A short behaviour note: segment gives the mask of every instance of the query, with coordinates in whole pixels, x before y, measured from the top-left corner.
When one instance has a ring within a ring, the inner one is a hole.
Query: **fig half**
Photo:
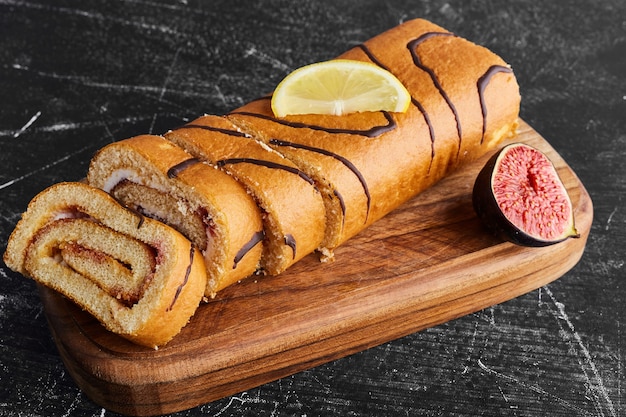
[[[499,237],[519,245],[537,247],[551,245],[572,237],[579,237],[574,222],[573,208],[568,194],[554,166],[547,156],[538,149],[522,143],[513,143],[504,147],[491,157],[479,173],[474,184],[472,199],[474,209],[485,226]]]

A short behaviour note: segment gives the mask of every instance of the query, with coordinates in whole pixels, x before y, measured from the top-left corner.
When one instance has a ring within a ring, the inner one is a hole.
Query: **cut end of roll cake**
[[[105,328],[139,345],[156,348],[169,342],[188,322],[197,309],[206,289],[206,274],[202,257],[196,248],[181,234],[169,227],[122,206],[107,193],[83,183],[59,183],[43,191],[33,199],[10,237],[4,257],[7,266],[64,295],[99,320]]]

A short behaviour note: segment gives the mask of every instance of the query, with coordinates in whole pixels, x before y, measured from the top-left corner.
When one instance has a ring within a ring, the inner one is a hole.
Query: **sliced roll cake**
[[[101,149],[92,159],[87,176],[89,184],[108,192],[124,204],[142,214],[162,221],[178,230],[192,241],[201,251],[204,257],[208,278],[206,296],[214,296],[221,289],[255,273],[260,265],[264,235],[260,211],[252,198],[241,184],[224,172],[206,164],[160,136],[142,135],[110,144]]]
[[[238,130],[225,117],[206,115],[165,134],[165,138],[175,143],[196,157],[219,167],[243,184],[254,198],[262,210],[265,234],[265,251],[262,258],[262,270],[271,275],[278,274],[300,259],[319,248],[324,237],[325,229],[325,212],[323,199],[313,180],[292,162],[270,148]]]
[[[5,262],[8,267],[66,296],[97,319],[109,330],[140,345],[156,348],[168,342],[185,326],[203,298],[207,280],[203,258],[197,249],[181,234],[172,228],[142,215],[121,205],[106,192],[83,183],[59,183],[43,191],[32,200],[10,237],[4,257]]]

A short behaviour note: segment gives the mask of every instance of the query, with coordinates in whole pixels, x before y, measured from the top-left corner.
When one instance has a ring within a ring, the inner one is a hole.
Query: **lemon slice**
[[[410,104],[411,98],[409,93],[400,81],[388,71],[372,63],[339,59],[311,64],[297,69],[285,77],[278,85],[272,97],[271,106],[274,113],[278,118],[294,114],[321,114],[342,115],[355,112],[376,111],[405,112]]]

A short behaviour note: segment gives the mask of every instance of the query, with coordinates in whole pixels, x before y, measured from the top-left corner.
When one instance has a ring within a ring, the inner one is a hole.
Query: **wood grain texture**
[[[486,232],[474,213],[471,204],[471,191],[475,177],[489,155],[450,176],[379,221],[338,249],[335,262],[322,264],[311,254],[280,276],[250,278],[225,290],[215,299],[201,306],[189,324],[172,342],[157,351],[140,348],[106,331],[92,318],[52,291],[40,288],[47,316],[59,351],[67,368],[78,384],[90,398],[107,409],[129,415],[155,415],[183,410],[227,396],[483,309],[534,290],[560,277],[577,263],[583,252],[593,217],[592,203],[586,189],[566,163],[546,141],[524,121],[515,140],[527,143],[544,151],[555,164],[575,207],[575,220],[582,237],[544,248],[527,248],[500,241]]]

